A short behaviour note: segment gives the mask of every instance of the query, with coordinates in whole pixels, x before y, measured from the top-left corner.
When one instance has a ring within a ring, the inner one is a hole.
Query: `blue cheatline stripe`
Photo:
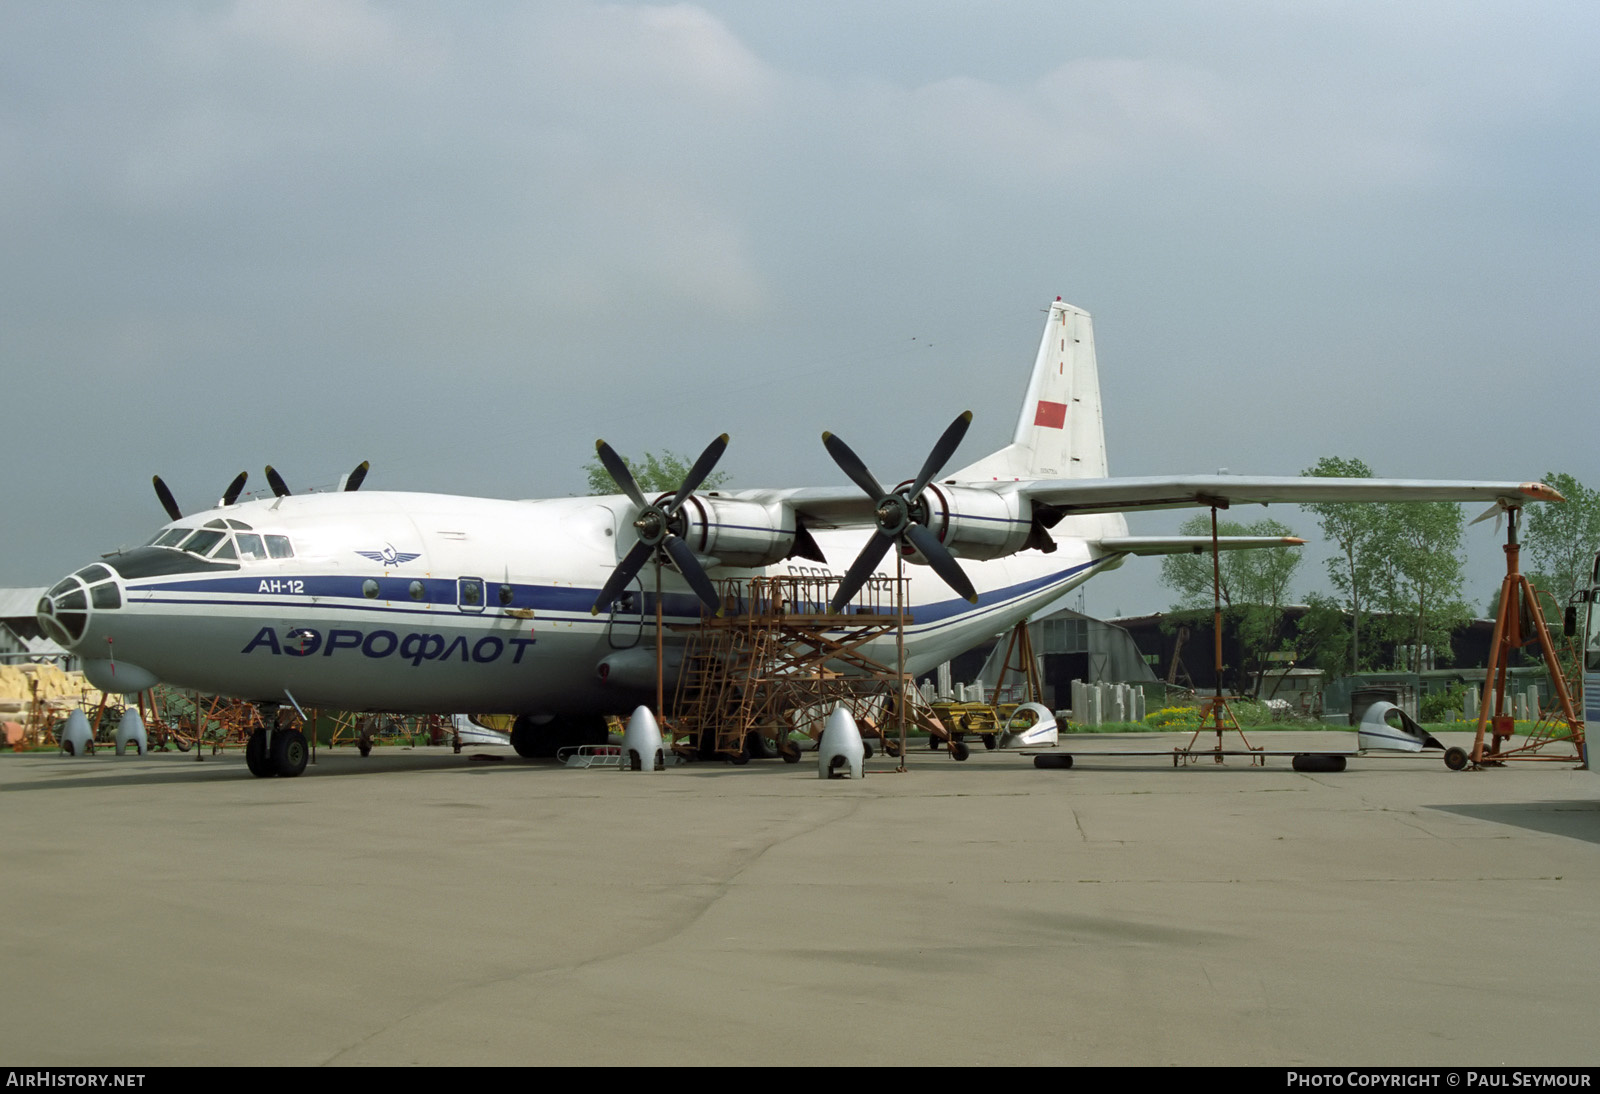
[[[320,609],[439,618],[444,611],[457,608],[457,579],[321,575],[287,577],[235,577],[128,585],[129,604],[197,605],[308,610]],[[973,618],[995,613],[1015,601],[1114,560],[1117,556],[1107,556],[981,594],[975,607],[959,597],[913,606],[916,619],[909,629],[916,633],[930,633]],[[541,621],[611,621],[612,615],[591,616],[590,609],[600,590],[579,587],[513,584],[513,600],[502,606],[489,594],[503,583],[484,578],[486,603],[478,608],[494,619],[496,608],[529,609],[545,613]],[[693,593],[666,593],[661,596],[663,615],[680,621],[699,617],[701,603]],[[655,593],[634,594],[640,602],[639,611],[619,617],[626,623],[655,614]],[[423,582],[426,607],[408,607],[411,581]],[[361,589],[366,580],[378,580],[379,596],[368,599]],[[302,583],[305,592],[285,597],[282,586],[290,581]],[[210,593],[207,597],[158,596],[154,593]],[[888,606],[881,613],[861,612],[862,616],[890,613]]]

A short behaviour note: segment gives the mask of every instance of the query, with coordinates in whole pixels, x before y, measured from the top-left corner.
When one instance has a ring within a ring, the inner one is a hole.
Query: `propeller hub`
[[[897,536],[903,532],[912,519],[912,509],[908,500],[899,493],[888,494],[878,502],[875,512],[880,531],[887,536]]]
[[[664,539],[668,529],[668,522],[665,512],[654,506],[650,506],[643,511],[633,523],[640,541],[653,546],[657,545]]]

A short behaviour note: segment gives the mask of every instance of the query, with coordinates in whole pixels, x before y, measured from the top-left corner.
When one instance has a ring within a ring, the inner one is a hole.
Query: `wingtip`
[[[1536,500],[1551,502],[1566,502],[1564,496],[1551,487],[1541,482],[1528,482],[1522,484],[1520,489],[1523,494]]]

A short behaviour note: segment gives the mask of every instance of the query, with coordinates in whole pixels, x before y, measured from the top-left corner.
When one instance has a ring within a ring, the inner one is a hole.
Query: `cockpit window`
[[[262,560],[268,557],[260,536],[252,533],[241,533],[236,538],[240,556],[245,559]]]
[[[202,556],[226,536],[226,532],[205,529],[195,532],[181,543],[181,549]]]
[[[241,521],[229,518],[225,521],[229,527],[238,530],[248,531],[251,530],[251,526]]]
[[[114,581],[92,587],[91,591],[92,605],[98,609],[115,609],[121,606],[120,594]]]
[[[76,576],[85,582],[91,584],[95,582],[107,579],[112,576],[107,568],[98,564],[94,564],[77,572]]]
[[[233,560],[238,557],[231,539],[225,537],[221,544],[209,557],[217,559]]]
[[[264,537],[270,557],[274,559],[288,559],[294,557],[294,552],[289,539],[285,536],[268,534]]]
[[[227,527],[227,524],[223,520],[219,518],[207,522],[204,526],[206,528],[213,528],[222,529]]]
[[[165,547],[177,547],[180,542],[194,530],[187,528],[172,528],[161,533],[151,541],[150,546]]]

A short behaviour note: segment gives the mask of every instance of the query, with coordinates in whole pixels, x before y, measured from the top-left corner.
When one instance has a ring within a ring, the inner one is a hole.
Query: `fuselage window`
[[[181,549],[202,556],[226,536],[225,532],[207,529],[203,529],[194,533],[181,543]]]
[[[236,537],[239,553],[242,558],[256,560],[265,560],[268,556],[260,536],[253,534],[241,533]]]
[[[288,559],[294,557],[294,552],[289,539],[285,536],[271,534],[264,536],[269,555],[272,559]]]
[[[463,579],[460,584],[460,602],[465,605],[476,606],[481,602],[482,594],[482,588],[479,582],[469,579]]]
[[[514,587],[509,584],[500,584],[498,594],[499,603],[503,606],[508,606],[513,602],[514,596]]]
[[[421,581],[417,580],[410,581],[408,589],[409,596],[414,600],[419,602],[424,599],[425,589]]]

